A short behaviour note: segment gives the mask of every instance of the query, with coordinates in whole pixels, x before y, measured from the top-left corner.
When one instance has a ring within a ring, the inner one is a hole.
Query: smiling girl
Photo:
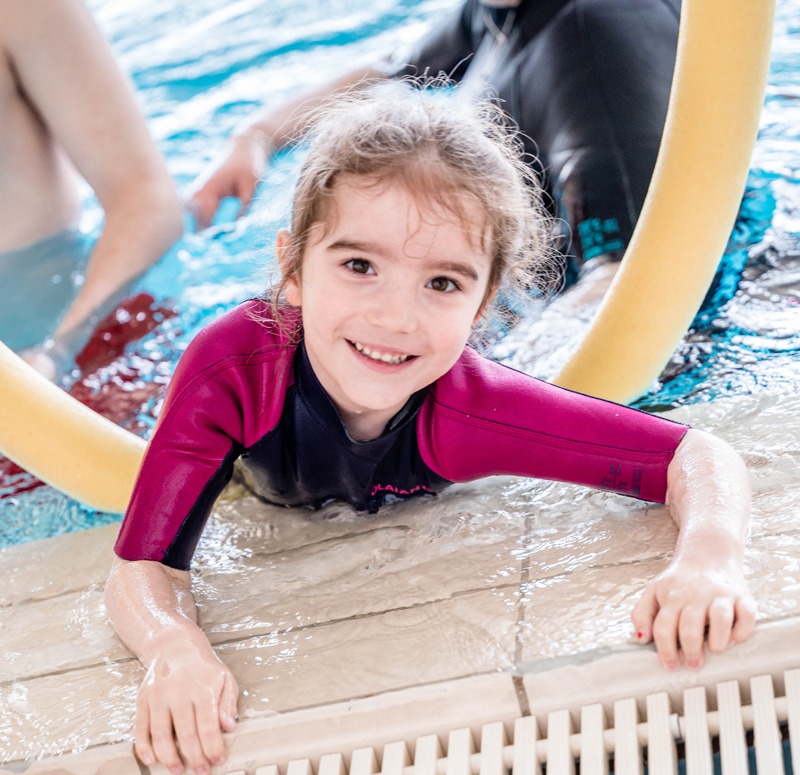
[[[467,343],[498,297],[512,286],[529,289],[536,275],[547,274],[547,225],[536,188],[514,142],[491,107],[470,110],[416,91],[383,88],[329,106],[312,132],[310,150],[295,193],[290,231],[280,231],[277,244],[282,284],[263,299],[251,300],[211,324],[193,340],[178,366],[120,531],[105,600],[114,628],[147,668],[137,707],[136,749],[144,764],[160,761],[176,774],[187,764],[200,774],[225,758],[222,732],[234,728],[238,690],[232,672],[219,660],[197,623],[189,576],[191,558],[214,501],[229,480],[238,457],[252,488],[266,501],[280,505],[319,507],[337,498],[369,513],[398,498],[431,496],[452,484],[501,473],[574,482],[669,504],[680,533],[671,565],[648,585],[632,616],[641,643],[653,641],[666,668],[701,667],[705,641],[715,652],[747,637],[754,627],[754,608],[743,577],[742,561],[749,509],[747,474],[737,454],[715,437],[648,414],[552,386],[483,358]]]

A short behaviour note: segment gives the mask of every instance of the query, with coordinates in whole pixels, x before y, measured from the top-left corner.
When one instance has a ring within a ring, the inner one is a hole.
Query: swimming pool
[[[186,187],[221,145],[234,125],[261,102],[278,101],[338,68],[347,68],[378,50],[401,51],[420,31],[457,4],[455,0],[382,0],[365,7],[350,0],[330,0],[322,4],[243,0],[220,7],[212,2],[137,3],[91,0],[90,5],[136,85],[152,131],[180,188]],[[637,405],[654,409],[755,392],[792,390],[800,375],[800,282],[796,109],[800,80],[795,38],[800,28],[800,3],[795,0],[779,6],[769,91],[748,189],[733,239],[706,304],[657,385]],[[283,153],[273,164],[251,213],[237,223],[221,224],[199,234],[188,233],[138,285],[136,291],[154,297],[115,320],[71,388],[80,398],[142,435],[148,432],[178,354],[199,327],[221,312],[262,289],[268,280],[272,241],[287,212],[292,182],[303,151]],[[8,545],[115,521],[117,516],[93,512],[8,466],[0,488],[0,545]],[[544,377],[553,371],[551,353],[563,352],[575,332],[554,327],[538,349],[505,351],[510,361]],[[96,235],[101,212],[88,191],[82,228]],[[159,323],[148,334],[123,346],[138,318]]]
[[[198,555],[195,583],[203,623],[216,647],[241,678],[242,732],[233,745],[257,735],[269,756],[308,717],[326,718],[325,733],[350,723],[368,728],[377,719],[399,715],[395,697],[416,699],[406,712],[416,724],[451,724],[453,711],[497,711],[502,681],[504,712],[516,713],[520,682],[532,701],[563,697],[567,672],[583,687],[598,676],[654,686],[693,679],[683,672],[665,677],[650,651],[627,643],[632,599],[673,548],[675,530],[663,510],[638,509],[606,493],[578,492],[561,484],[487,481],[452,489],[434,512],[409,503],[368,521],[335,504],[319,515],[285,512],[248,499],[222,503]],[[752,642],[710,665],[712,670],[739,660],[761,670],[770,660],[763,644],[770,635],[791,649],[800,629],[800,558],[797,551],[797,434],[800,405],[796,390],[798,255],[796,118],[800,2],[793,0],[779,9],[775,65],[746,207],[717,294],[684,346],[690,368],[676,368],[647,401],[696,404],[678,411],[695,426],[715,429],[747,455],[757,495],[748,565],[763,622]],[[9,760],[14,771],[35,771],[37,757],[78,752],[101,756],[123,749],[133,770],[106,765],[104,772],[138,771],[130,756],[131,721],[141,669],[108,628],[102,598],[114,525],[0,551],[0,628],[4,632],[0,706],[0,761]],[[297,156],[288,155],[271,170],[269,192],[245,222],[186,238],[139,287],[154,293],[165,314],[159,327],[79,383],[97,406],[107,405],[145,434],[171,367],[169,357],[208,318],[261,286],[264,252],[284,211]],[[203,58],[202,37],[255,5],[234,3],[218,11],[210,5],[178,9],[114,1],[96,6],[138,83],[157,136],[181,185],[191,179],[224,131],[214,121],[233,123],[237,101],[220,75],[209,75],[210,95],[191,94],[191,79],[206,66],[181,60],[186,49]],[[17,519],[13,543],[106,520],[44,487],[0,500],[0,524]],[[168,44],[152,45],[152,27],[169,18]],[[97,207],[87,198],[86,229],[96,231]],[[411,14],[426,8],[432,18],[450,3],[407,6]],[[318,725],[305,736],[317,746],[329,745]],[[298,38],[296,62],[315,53]],[[325,705],[341,702],[334,720],[321,715]],[[463,681],[463,692],[446,694],[450,679]],[[290,5],[276,2],[263,12],[275,24],[273,11]],[[286,720],[265,735],[260,724],[278,721]],[[330,32],[331,47],[351,45]],[[237,768],[253,756],[238,750]],[[702,403],[725,393],[733,399]]]

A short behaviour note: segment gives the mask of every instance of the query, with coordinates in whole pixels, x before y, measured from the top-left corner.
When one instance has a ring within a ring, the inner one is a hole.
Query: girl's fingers
[[[150,708],[150,736],[155,757],[160,762],[174,775],[178,775],[184,772],[184,766],[175,744],[172,715],[168,707],[164,705],[157,705]]]
[[[747,639],[752,633],[755,627],[756,615],[756,608],[754,600],[748,595],[737,600],[734,609],[735,618],[731,638],[733,642],[739,643]]]
[[[232,732],[235,728],[238,716],[237,709],[238,698],[239,692],[238,685],[232,674],[228,672],[226,674],[219,702],[219,723],[222,729],[227,732]]]
[[[135,739],[134,749],[140,761],[146,766],[152,766],[155,762],[155,756],[151,742],[150,727],[150,715],[148,705],[140,692],[137,702],[137,706],[134,731]]]
[[[196,726],[202,753],[206,760],[213,765],[220,764],[225,760],[225,745],[220,724],[220,715],[216,700],[195,705],[195,712]]]
[[[678,638],[686,667],[694,671],[702,667],[705,636],[705,631],[707,615],[704,607],[700,608],[686,606],[681,611],[678,623]]]
[[[709,648],[712,652],[721,653],[728,647],[731,639],[731,633],[734,621],[734,602],[728,598],[717,598],[710,604],[709,611],[708,634],[707,639]]]
[[[652,630],[653,622],[658,612],[659,608],[653,585],[649,585],[645,590],[632,612],[631,617],[636,633],[637,638],[640,643],[649,643],[652,638]]]
[[[194,706],[189,702],[182,702],[180,706],[176,707],[173,711],[175,734],[183,758],[196,775],[204,775],[210,771],[210,766],[205,756],[198,734],[198,726]]]
[[[653,624],[652,633],[658,655],[660,660],[666,669],[675,671],[680,665],[678,646],[678,608],[665,606],[660,608]]]

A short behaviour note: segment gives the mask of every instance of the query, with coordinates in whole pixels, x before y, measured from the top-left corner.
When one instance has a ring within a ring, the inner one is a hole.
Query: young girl
[[[666,668],[701,667],[705,640],[714,652],[750,635],[755,612],[741,572],[749,502],[746,470],[735,452],[712,436],[654,416],[552,386],[485,359],[466,344],[474,329],[508,282],[530,286],[530,268],[543,265],[547,224],[541,213],[538,191],[497,113],[484,106],[479,114],[418,91],[381,89],[329,106],[315,127],[295,195],[290,232],[281,231],[276,245],[283,282],[268,299],[247,301],[195,337],[178,366],[120,532],[105,601],[114,627],[147,668],[136,712],[136,751],[146,765],[158,760],[177,773],[187,764],[200,774],[225,757],[222,733],[235,727],[237,684],[198,626],[188,577],[191,558],[213,503],[240,459],[254,491],[273,504],[317,507],[337,498],[369,513],[398,498],[431,496],[450,484],[500,473],[559,479],[669,504],[680,531],[672,565],[648,586],[632,617],[641,643],[653,641]]]

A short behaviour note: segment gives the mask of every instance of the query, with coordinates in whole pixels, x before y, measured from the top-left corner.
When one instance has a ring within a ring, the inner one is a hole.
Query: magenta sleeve
[[[268,432],[277,423],[292,374],[291,361],[294,349],[270,334],[249,314],[247,306],[239,307],[208,326],[194,338],[179,362],[152,438],[147,448],[115,546],[116,555],[127,560],[152,560],[186,570],[215,500],[230,478],[234,461],[244,448]]]
[[[451,481],[467,481],[491,475],[507,474],[570,482],[608,490],[662,503],[666,499],[667,469],[677,447],[689,427],[641,411],[557,387],[491,361],[468,349],[453,368],[433,386],[418,419],[418,438],[422,459],[435,473]]]

